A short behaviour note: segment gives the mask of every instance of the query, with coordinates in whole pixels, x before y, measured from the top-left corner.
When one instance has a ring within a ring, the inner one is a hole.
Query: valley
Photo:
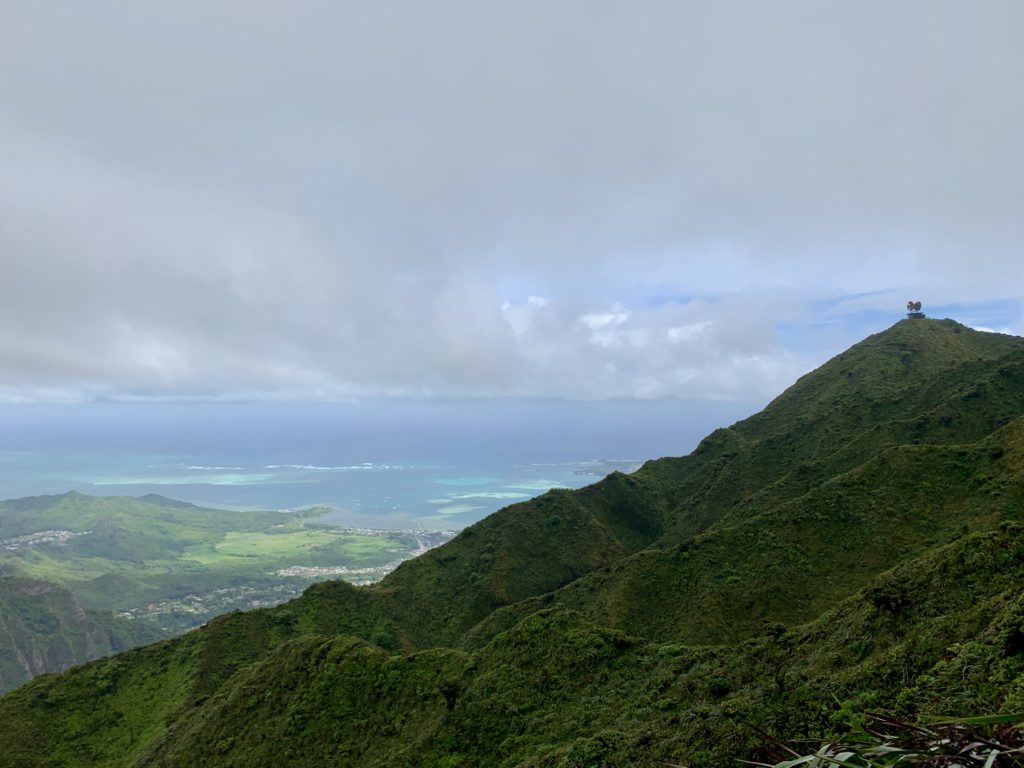
[[[55,671],[143,641],[179,634],[225,612],[271,606],[297,596],[312,583],[335,577],[362,584],[379,580],[401,562],[451,538],[453,531],[391,530],[340,527],[317,522],[327,509],[313,508],[295,512],[238,512],[209,509],[152,495],[143,498],[87,496],[73,493],[0,502],[0,591],[24,591],[24,584],[43,585],[67,595],[67,606],[57,605],[34,621],[59,627],[54,633],[22,631],[20,641],[0,633],[0,654],[20,658],[2,688],[9,688],[40,672]],[[61,628],[69,622],[68,610],[76,621],[90,616],[117,629],[118,639],[112,641],[104,630],[90,629],[100,640],[95,651],[74,650]],[[36,664],[25,662],[40,641],[53,649],[37,656]],[[24,611],[4,617],[11,623],[24,619]]]

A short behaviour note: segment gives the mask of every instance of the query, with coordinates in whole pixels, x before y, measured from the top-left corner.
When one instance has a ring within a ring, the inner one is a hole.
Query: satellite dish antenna
[[[914,311],[914,302],[915,301],[911,300],[907,302],[907,308],[908,312],[910,312]]]
[[[915,301],[913,306],[913,310],[916,312],[920,311],[922,307],[922,303],[919,301]]]

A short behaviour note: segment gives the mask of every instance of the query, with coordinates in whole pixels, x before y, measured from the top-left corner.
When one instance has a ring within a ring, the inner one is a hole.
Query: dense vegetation
[[[70,592],[54,584],[43,581],[13,577],[0,577],[0,691],[9,690],[43,672],[67,669],[74,664],[115,653],[160,638],[159,630],[146,622],[131,622],[107,612],[85,610]]]
[[[228,610],[279,603],[298,594],[309,584],[344,570],[343,579],[372,581],[417,550],[444,540],[451,534],[353,531],[317,523],[318,509],[295,512],[237,512],[207,509],[153,495],[138,499],[122,497],[99,498],[73,493],[0,502],[0,693],[44,672],[53,671],[182,632]]]
[[[632,475],[615,474],[580,491],[555,491],[504,510],[467,529],[449,543],[406,563],[376,586],[320,583],[281,607],[220,617],[198,631],[34,682],[0,699],[0,752],[15,765],[188,766],[538,766],[727,765],[735,758],[776,761],[768,745],[795,738],[825,737],[849,729],[846,713],[880,709],[906,719],[1024,710],[1024,362],[1024,339],[972,331],[952,321],[904,321],[848,350],[796,384],[758,415],[709,436],[690,456],[652,461]]]

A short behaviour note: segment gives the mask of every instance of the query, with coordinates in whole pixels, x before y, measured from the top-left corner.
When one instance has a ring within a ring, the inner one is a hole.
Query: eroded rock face
[[[10,690],[40,674],[63,671],[71,667],[115,652],[119,649],[106,630],[90,616],[66,589],[45,581],[13,577],[0,578],[0,692]]]

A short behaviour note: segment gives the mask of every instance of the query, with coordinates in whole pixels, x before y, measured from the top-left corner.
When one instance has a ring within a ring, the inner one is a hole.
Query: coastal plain
[[[152,495],[141,497],[93,497],[73,492],[0,502],[0,601],[6,607],[0,639],[0,690],[6,690],[42,672],[54,671],[138,644],[176,635],[229,611],[275,605],[300,594],[310,584],[327,579],[343,579],[355,584],[373,583],[405,560],[449,539],[455,532],[338,527],[318,520],[329,511],[320,507],[294,511],[245,512],[209,509]]]

